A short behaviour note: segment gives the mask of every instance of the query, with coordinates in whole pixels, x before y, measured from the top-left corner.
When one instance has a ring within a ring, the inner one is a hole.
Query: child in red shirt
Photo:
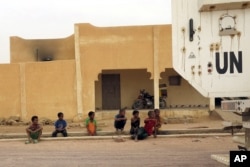
[[[145,124],[144,128],[148,135],[149,136],[151,136],[156,129],[156,125],[157,121],[155,118],[155,114],[154,111],[149,111],[148,114],[148,119],[147,117],[144,121]],[[156,133],[154,133],[154,137],[156,137]]]

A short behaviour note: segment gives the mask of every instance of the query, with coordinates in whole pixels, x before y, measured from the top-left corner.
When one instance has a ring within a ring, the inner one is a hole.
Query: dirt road
[[[213,166],[220,167],[225,166],[209,158],[211,154],[220,154],[229,153],[229,150],[235,150],[237,145],[238,144],[233,143],[231,137],[218,137],[199,138],[150,138],[146,140],[137,142],[131,140],[127,140],[124,142],[116,142],[111,139],[101,140],[77,140],[55,141],[43,141],[37,144],[26,144],[22,141],[14,141],[0,142],[0,167],[32,167],[30,166],[48,167],[60,166],[61,167],[83,167],[87,166],[116,167],[116,166],[123,167],[142,167],[146,166],[163,167],[169,166],[178,167],[197,167],[208,167]]]

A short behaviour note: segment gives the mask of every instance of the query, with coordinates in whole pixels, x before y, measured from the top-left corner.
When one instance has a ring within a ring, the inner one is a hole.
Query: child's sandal
[[[30,144],[31,143],[28,139],[26,142],[25,140],[25,144]]]
[[[34,139],[36,140],[33,140],[34,145],[35,144],[38,143],[38,140]]]

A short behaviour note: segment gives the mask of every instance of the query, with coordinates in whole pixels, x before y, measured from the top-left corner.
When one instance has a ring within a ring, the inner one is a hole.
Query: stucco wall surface
[[[10,64],[12,65],[6,64],[1,64],[0,67],[0,117],[20,116],[20,102],[21,104],[20,97],[20,74],[19,76],[20,71],[19,64]]]
[[[67,60],[74,59],[75,55],[74,46],[74,34],[66,38],[56,39],[24,39],[16,36],[10,37],[10,62],[12,63],[31,62],[38,61],[42,61],[48,57],[52,59],[53,60]]]

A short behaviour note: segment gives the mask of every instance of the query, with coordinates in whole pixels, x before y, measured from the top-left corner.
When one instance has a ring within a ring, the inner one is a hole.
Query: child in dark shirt
[[[127,110],[123,109],[120,109],[119,112],[120,113],[116,115],[114,119],[114,126],[116,130],[116,132],[121,131],[121,133],[124,129],[124,127],[126,123],[127,118],[125,116],[125,111]]]
[[[130,133],[132,136],[131,135],[132,139],[138,140],[136,139],[138,139],[138,130],[140,126],[140,122],[139,111],[135,110],[133,112],[133,117],[131,119],[131,126]]]

